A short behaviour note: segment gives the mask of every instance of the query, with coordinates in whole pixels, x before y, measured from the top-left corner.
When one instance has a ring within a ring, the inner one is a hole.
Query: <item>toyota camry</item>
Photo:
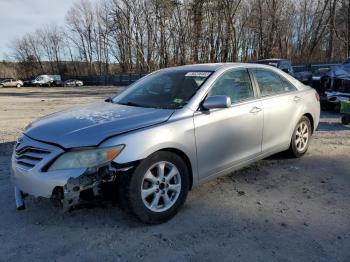
[[[273,154],[283,151],[294,157],[300,157],[308,150],[311,136],[318,126],[320,114],[319,97],[315,90],[303,84],[279,69],[267,65],[234,63],[230,64],[208,64],[192,65],[163,69],[150,74],[136,82],[124,91],[100,102],[81,106],[46,116],[30,124],[16,143],[12,157],[12,177],[17,208],[24,209],[24,197],[29,195],[51,199],[67,210],[92,197],[100,196],[108,188],[117,194],[120,206],[128,210],[143,222],[153,224],[165,222],[174,216],[185,202],[188,191],[208,180],[227,174]]]

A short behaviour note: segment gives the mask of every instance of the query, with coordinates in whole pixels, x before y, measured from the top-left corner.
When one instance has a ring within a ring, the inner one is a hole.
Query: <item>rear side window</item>
[[[281,80],[282,80],[283,88],[285,92],[290,92],[298,90],[296,88],[296,87],[287,80],[284,77],[280,76]]]
[[[246,69],[239,69],[226,72],[216,80],[211,89],[208,95],[210,96],[221,95],[230,96],[232,103],[235,103],[252,98],[254,97],[254,93],[249,74]]]
[[[294,86],[285,79],[281,77],[277,74],[269,70],[263,69],[253,69],[254,74],[258,84],[260,90],[261,96],[265,97],[279,94],[296,90]]]

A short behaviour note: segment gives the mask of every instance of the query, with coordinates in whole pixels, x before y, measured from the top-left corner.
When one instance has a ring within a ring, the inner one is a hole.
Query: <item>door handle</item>
[[[255,114],[261,111],[262,109],[258,107],[253,107],[250,111],[250,113]]]
[[[301,99],[301,97],[295,96],[293,100],[296,102],[299,102]]]

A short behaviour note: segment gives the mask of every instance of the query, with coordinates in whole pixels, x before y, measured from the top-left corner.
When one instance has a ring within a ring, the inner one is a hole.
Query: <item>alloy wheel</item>
[[[149,168],[145,174],[141,186],[141,195],[143,202],[148,209],[154,212],[163,212],[171,208],[177,200],[180,194],[181,190],[181,177],[177,167],[173,164],[167,161],[162,161],[156,163]]]
[[[305,121],[301,121],[303,122],[300,122],[297,128],[295,135],[295,144],[296,148],[299,152],[303,152],[307,147],[309,138],[309,129],[307,124]]]

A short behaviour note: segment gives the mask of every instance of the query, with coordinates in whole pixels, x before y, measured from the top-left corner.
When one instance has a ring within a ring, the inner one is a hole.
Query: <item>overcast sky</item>
[[[11,41],[17,37],[29,32],[33,32],[38,28],[45,24],[55,23],[59,25],[63,25],[66,12],[76,0],[0,0],[0,60],[5,59],[5,53],[9,53]]]

